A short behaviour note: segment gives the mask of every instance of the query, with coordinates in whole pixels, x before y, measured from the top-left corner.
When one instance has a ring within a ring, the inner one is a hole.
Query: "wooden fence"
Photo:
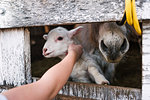
[[[30,50],[30,33],[27,27],[41,26],[50,25],[71,24],[76,23],[87,23],[96,22],[117,21],[122,18],[124,10],[124,0],[1,0],[0,3],[0,92],[7,89],[24,84],[31,83],[32,81],[31,71]],[[150,88],[150,59],[149,61],[150,55],[150,0],[137,0],[136,3],[138,19],[142,22],[143,32],[142,46],[143,50],[142,61],[142,90],[142,100],[150,100],[150,92],[149,94]],[[103,86],[91,85],[86,88],[97,89],[92,91],[98,91],[101,93],[97,95],[105,100],[108,100],[104,98],[110,98],[109,93],[112,93],[113,99],[118,99],[122,100],[121,98],[133,99],[133,100],[141,98],[140,89],[124,89],[117,87]],[[62,90],[69,87],[73,84],[74,86],[83,88],[86,87],[86,84],[80,84],[68,83],[71,85],[66,85]],[[81,90],[77,92],[85,92]],[[128,96],[125,94],[131,94]],[[104,93],[100,90],[105,91]],[[116,88],[114,89],[111,88]],[[93,96],[94,98],[94,93]]]

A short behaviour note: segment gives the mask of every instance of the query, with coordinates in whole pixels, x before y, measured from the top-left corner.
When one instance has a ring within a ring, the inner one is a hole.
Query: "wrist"
[[[68,54],[69,57],[70,55],[73,59],[77,60],[77,55],[75,51],[70,51]]]

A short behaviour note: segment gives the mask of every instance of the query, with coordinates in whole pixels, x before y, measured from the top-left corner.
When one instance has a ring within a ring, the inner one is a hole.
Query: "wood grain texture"
[[[59,92],[58,95],[61,95],[61,98],[60,96],[56,96],[55,100],[72,100],[70,99],[77,100],[75,99],[84,100],[82,99],[87,100],[93,100],[91,99],[96,100],[141,100],[141,91],[140,89],[130,88],[120,87],[116,86],[102,85],[93,84],[79,83],[71,82],[67,82]],[[11,86],[1,86],[0,89],[0,93],[9,89],[13,87]],[[37,78],[33,77],[34,82],[38,80],[40,78]],[[143,100],[145,100],[144,98]],[[64,98],[65,97],[67,98]]]
[[[0,30],[0,85],[9,85],[16,86],[31,82],[31,75],[30,68],[31,70],[30,61],[30,44],[29,31],[27,29],[21,28],[17,28],[19,29],[10,29]]]
[[[141,90],[139,89],[132,88],[128,88],[113,86],[105,85],[107,86],[103,85],[91,84],[80,83],[68,82],[62,89],[59,93],[60,94],[66,95],[79,97],[86,98],[101,100],[141,100]]]
[[[58,94],[53,100],[96,100],[94,99],[84,98],[80,97],[70,96],[62,95]]]
[[[115,86],[105,85],[90,84],[84,83],[70,82],[68,81],[59,92],[58,94],[62,96],[63,96],[62,98],[56,96],[55,100],[69,100],[71,98],[74,100],[78,99],[81,100],[83,99],[86,100],[87,97],[87,100],[93,100],[91,99],[96,100],[141,100],[142,96],[141,98],[142,93],[141,95],[141,89],[131,88]],[[34,82],[38,80],[39,80],[39,78],[33,77],[32,76],[32,80],[34,80]],[[65,97],[67,97],[68,95],[68,98],[63,99],[64,96]],[[143,100],[145,100],[144,98]]]
[[[142,18],[143,20],[150,19],[150,0],[145,0],[145,2],[143,2],[142,11]]]
[[[142,64],[143,72],[143,77],[142,84],[143,82],[142,89],[142,100],[150,100],[150,92],[149,94],[150,88],[150,21],[144,21],[143,24],[143,42],[142,40],[143,52],[142,60],[143,66]]]
[[[49,25],[60,24],[67,24],[80,23],[95,22],[112,21],[121,20],[122,17],[124,12],[124,0],[1,0],[0,5],[0,28],[24,27],[33,26]],[[150,19],[150,16],[144,16],[148,13],[143,13],[144,12],[150,11],[149,3],[150,2],[141,0],[137,0],[136,2],[137,8],[137,14],[139,19]],[[146,3],[147,6],[143,5],[143,2]],[[142,12],[144,15],[142,16]]]
[[[1,86],[0,84],[0,93],[8,90],[12,88],[13,88],[13,86],[7,85],[4,86],[4,85]]]

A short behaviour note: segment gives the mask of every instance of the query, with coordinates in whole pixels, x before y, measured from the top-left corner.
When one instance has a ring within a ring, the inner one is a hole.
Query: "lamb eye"
[[[57,40],[59,40],[59,41],[63,40],[63,37],[58,37]]]

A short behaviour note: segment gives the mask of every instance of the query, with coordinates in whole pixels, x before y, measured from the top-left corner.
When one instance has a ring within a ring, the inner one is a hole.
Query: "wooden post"
[[[29,29],[21,28],[17,28],[15,29],[1,29],[0,32],[0,86],[17,86],[28,83],[31,83],[31,72],[30,67],[31,69],[30,60],[30,34],[28,30]]]
[[[150,21],[146,21],[148,22],[143,22],[143,42],[142,40],[143,51],[142,62],[143,66],[142,67],[143,71],[142,75],[143,73],[143,77],[142,84],[143,82],[142,89],[142,100],[150,100],[150,92],[149,94],[150,88]]]

